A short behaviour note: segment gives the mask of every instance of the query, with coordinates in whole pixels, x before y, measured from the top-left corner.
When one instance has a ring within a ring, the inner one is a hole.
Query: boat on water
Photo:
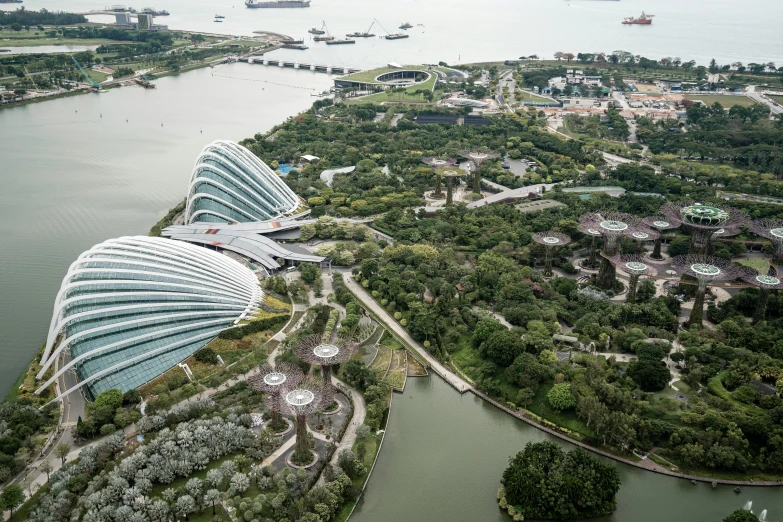
[[[325,34],[325,31],[321,29],[312,28],[307,32],[310,34],[317,35],[321,35]]]
[[[21,3],[24,1],[22,0],[0,0],[0,3]]]
[[[250,8],[303,8],[310,7],[310,0],[280,0],[266,1],[246,0],[245,5]]]
[[[624,19],[622,23],[624,25],[648,25],[652,24],[652,18],[656,15],[649,15],[644,12],[642,12],[641,16],[637,18],[635,17],[629,17]]]
[[[351,44],[355,44],[355,40],[349,39],[332,39],[334,40],[327,41],[326,44],[329,45],[334,45]]]
[[[324,42],[329,42],[335,39],[333,36],[329,35],[323,35],[321,36],[315,36],[313,39],[314,41],[319,42],[323,41]]]
[[[158,16],[167,16],[171,13],[165,10],[157,10],[153,8],[149,7],[145,7],[138,11],[142,14],[148,14]],[[216,17],[218,17],[217,14]]]
[[[213,20],[213,22],[217,23],[221,23],[224,21],[221,19],[217,19],[217,18]]]
[[[404,30],[409,29],[413,27],[410,23],[406,22],[399,26],[399,28]]]
[[[285,41],[284,39],[284,44],[304,44],[304,40],[302,39],[286,39]]]
[[[224,19],[225,17],[225,16],[217,14],[216,14],[214,18],[217,19]]]
[[[288,42],[283,44],[283,48],[289,49],[302,50],[307,50],[309,47],[300,43],[296,43]]]
[[[373,21],[373,22],[366,32],[356,32],[345,35],[350,38],[366,38],[373,37],[376,35],[370,32],[375,23],[375,21]]]
[[[393,40],[409,38],[409,34],[397,33],[395,34],[389,34],[383,37],[388,40]]]

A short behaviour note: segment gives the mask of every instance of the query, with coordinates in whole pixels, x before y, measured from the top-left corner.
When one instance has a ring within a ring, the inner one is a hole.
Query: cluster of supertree
[[[459,152],[459,155],[471,161],[475,168],[473,178],[473,191],[476,195],[481,193],[481,179],[480,170],[482,165],[485,161],[499,157],[499,153],[482,147],[478,149],[473,149],[463,150]]]
[[[616,268],[629,274],[629,282],[626,297],[626,302],[631,303],[635,302],[638,283],[641,276],[645,275],[654,277],[657,273],[657,270],[646,262],[642,256],[638,255],[616,255],[608,259]]]
[[[323,377],[323,385],[326,387],[331,387],[331,370],[332,366],[348,361],[352,356],[356,348],[355,343],[338,337],[334,342],[323,342],[321,334],[315,334],[310,336],[300,339],[295,351],[296,354],[299,359],[310,364],[316,364],[321,366]]]
[[[333,401],[334,387],[330,385],[328,386],[313,377],[307,377],[294,388],[286,390],[283,396],[283,402],[290,412],[296,419],[296,439],[292,462],[298,465],[307,465],[313,461],[312,454],[307,434],[306,421],[307,416],[325,408]]]
[[[441,176],[438,172],[439,169],[443,169],[452,166],[456,164],[456,160],[451,158],[425,157],[421,159],[423,163],[432,167],[435,172],[435,188],[432,196],[436,198],[443,198]]]
[[[552,249],[556,247],[566,246],[571,242],[571,238],[564,234],[557,232],[547,231],[549,232],[541,232],[533,234],[533,241],[545,247],[545,261],[544,276],[551,277],[553,273],[552,268]]]
[[[783,220],[779,219],[761,219],[750,222],[750,229],[758,235],[767,239],[772,243],[773,249],[772,262],[778,266],[783,265]]]
[[[283,431],[287,425],[282,416],[282,412],[286,409],[283,397],[284,392],[297,387],[304,379],[304,374],[298,366],[292,363],[280,362],[273,367],[267,364],[260,365],[255,373],[248,378],[248,383],[253,390],[266,394],[268,407],[271,416],[270,423],[270,428],[275,432]]]
[[[748,283],[759,288],[759,296],[753,318],[753,322],[756,323],[764,319],[766,314],[766,309],[769,295],[772,290],[779,290],[783,289],[783,282],[776,276],[764,274],[760,274],[753,270],[745,270],[742,276],[743,280]]]
[[[580,216],[580,230],[586,230],[592,236],[600,235],[603,239],[603,247],[601,265],[596,281],[598,287],[604,289],[612,289],[615,283],[616,274],[614,266],[609,259],[617,254],[620,237],[633,237],[634,233],[643,232],[647,233],[651,232],[638,217],[629,214],[617,212],[606,212],[601,214],[589,213]]]

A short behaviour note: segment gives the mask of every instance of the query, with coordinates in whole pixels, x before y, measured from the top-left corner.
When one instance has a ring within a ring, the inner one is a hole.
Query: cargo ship
[[[317,42],[322,42],[320,41],[327,42],[332,41],[336,38],[330,35],[326,35],[324,36],[316,36],[312,39]]]
[[[621,24],[628,25],[648,25],[652,24],[652,18],[656,15],[649,15],[643,12],[642,12],[641,16],[637,18],[633,17],[625,18]]]
[[[334,45],[351,44],[355,44],[355,40],[349,39],[337,39],[335,40],[327,41],[326,44],[329,45]]]
[[[22,0],[0,0],[0,4],[3,3],[21,3],[24,1]]]
[[[282,0],[266,1],[246,0],[245,5],[250,8],[301,8],[310,7],[310,0]]]
[[[147,7],[145,7],[140,10],[141,15],[142,14],[148,14],[158,16],[167,16],[171,13],[165,10],[159,10],[159,11],[153,8]],[[216,14],[216,18],[222,18],[224,17],[217,16]]]
[[[396,34],[389,34],[384,37],[385,39],[390,40],[409,38],[409,34],[398,33]]]

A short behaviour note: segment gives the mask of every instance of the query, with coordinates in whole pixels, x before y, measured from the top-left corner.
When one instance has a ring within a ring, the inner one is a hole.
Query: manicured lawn
[[[363,82],[375,82],[375,78],[382,74],[402,70],[398,68],[387,68],[379,68],[355,73],[342,77],[342,79]],[[404,70],[423,70],[426,68],[421,65],[406,66],[403,67]]]
[[[550,99],[542,97],[528,91],[520,90],[518,89],[514,94],[515,98],[520,101],[523,101],[539,103],[552,103],[554,102]]]
[[[693,392],[692,388],[681,380],[677,380],[673,384],[676,388],[682,392],[688,394]]]
[[[769,261],[765,259],[761,258],[754,258],[750,259],[744,259],[736,260],[739,264],[750,267],[756,270],[762,274],[766,274],[770,266]]]
[[[782,104],[783,106],[783,95],[768,95],[768,98],[773,101],[779,104]]]
[[[713,105],[716,102],[720,103],[724,108],[729,108],[738,105],[745,107],[749,107],[755,104],[756,102],[750,98],[740,95],[735,96],[733,95],[686,95],[685,98],[695,101],[701,101],[709,106]]]

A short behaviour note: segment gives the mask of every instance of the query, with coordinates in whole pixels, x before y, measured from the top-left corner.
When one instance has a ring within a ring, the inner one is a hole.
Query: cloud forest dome
[[[302,204],[300,199],[282,180],[273,170],[246,148],[232,141],[218,140],[206,146],[196,160],[188,190],[186,212],[186,224],[197,222],[216,223],[242,223],[284,218],[293,214]]]
[[[193,245],[164,238],[140,236],[113,239],[97,245],[80,255],[68,270],[55,301],[54,310],[38,378],[42,378],[60,355],[66,352],[70,357],[56,365],[57,370],[36,392],[41,392],[68,370],[75,369],[80,383],[67,390],[60,390],[61,396],[85,385],[92,396],[115,387],[125,391],[139,386],[158,376],[202,347],[221,332],[255,309],[263,296],[256,277],[249,269],[224,255]]]

